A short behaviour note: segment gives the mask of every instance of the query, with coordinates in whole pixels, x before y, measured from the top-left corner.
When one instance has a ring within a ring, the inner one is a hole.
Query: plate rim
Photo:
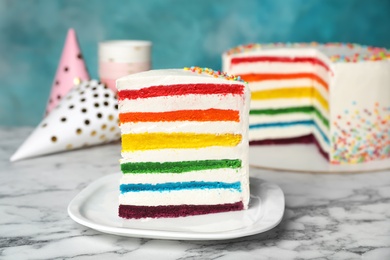
[[[72,220],[79,224],[98,231],[101,232],[126,237],[149,238],[175,240],[225,240],[254,235],[265,232],[277,226],[282,221],[285,210],[285,197],[281,188],[275,184],[251,175],[250,178],[254,178],[261,181],[261,185],[268,185],[270,191],[271,187],[279,193],[278,198],[281,202],[276,213],[280,213],[275,218],[274,222],[267,226],[260,229],[255,226],[260,221],[256,221],[252,224],[239,229],[215,232],[211,233],[202,233],[190,232],[144,229],[138,229],[126,227],[116,227],[108,226],[93,222],[85,218],[80,212],[80,207],[96,188],[107,179],[117,177],[119,183],[120,173],[114,173],[102,177],[90,183],[73,198],[68,205],[67,210],[68,214]],[[223,214],[229,214],[229,212],[224,212]],[[249,226],[252,229],[248,230]]]

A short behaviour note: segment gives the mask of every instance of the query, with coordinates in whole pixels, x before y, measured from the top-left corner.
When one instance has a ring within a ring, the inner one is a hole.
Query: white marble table
[[[264,179],[278,184],[284,191],[286,198],[286,209],[284,218],[279,226],[265,233],[243,238],[225,241],[176,241],[132,238],[115,236],[101,233],[75,223],[67,214],[67,205],[76,194],[94,180],[102,176],[119,171],[118,160],[120,148],[118,144],[114,144],[11,163],[7,160],[28,134],[31,128],[4,128],[0,129],[0,259],[172,259],[390,259],[390,172],[382,172],[344,175],[304,174],[255,170],[255,174]]]

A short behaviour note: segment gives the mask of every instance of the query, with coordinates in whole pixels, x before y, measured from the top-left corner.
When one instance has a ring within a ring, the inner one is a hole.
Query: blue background
[[[220,70],[222,52],[236,45],[253,42],[286,42],[309,41],[327,42],[331,41],[352,42],[390,48],[390,1],[326,0],[265,0],[261,1],[251,0],[222,1],[202,0],[189,1],[171,0],[117,0],[113,1],[101,0],[78,1],[74,0],[56,0],[14,1],[0,0],[0,125],[37,125],[42,118],[68,28],[73,27],[77,32],[80,45],[92,77],[97,77],[97,43],[104,40],[115,39],[138,39],[151,40],[153,44],[153,68],[180,68],[193,65],[205,66]]]

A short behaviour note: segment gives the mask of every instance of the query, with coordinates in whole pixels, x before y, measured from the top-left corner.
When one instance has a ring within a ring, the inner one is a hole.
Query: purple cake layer
[[[143,206],[123,205],[119,205],[119,216],[123,218],[131,219],[150,218],[170,218],[190,216],[207,214],[224,212],[233,211],[243,210],[243,205],[242,201],[239,202],[226,204],[208,205],[179,205],[157,206]]]
[[[306,135],[298,137],[291,138],[277,139],[272,139],[258,140],[249,142],[250,145],[278,145],[295,144],[299,143],[308,144],[314,143],[318,149],[321,155],[328,161],[329,161],[329,156],[327,152],[323,150],[317,140],[312,133],[308,135]]]

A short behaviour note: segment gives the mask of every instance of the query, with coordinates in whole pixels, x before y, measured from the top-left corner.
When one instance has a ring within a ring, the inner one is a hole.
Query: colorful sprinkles
[[[265,44],[253,43],[244,45],[240,45],[231,49],[226,52],[227,55],[229,55],[254,51],[265,48],[269,48],[298,47],[314,47],[318,46],[333,47],[346,47],[350,49],[362,48],[367,50],[369,54],[364,54],[357,52],[352,55],[347,56],[341,55],[333,55],[328,58],[333,62],[349,62],[372,61],[378,61],[383,60],[390,59],[390,50],[384,49],[386,48],[381,48],[350,43],[332,43],[320,44],[316,42],[312,42],[310,43],[279,43]]]
[[[247,83],[247,82],[243,80],[240,76],[230,75],[229,76],[226,72],[216,71],[209,68],[203,68],[195,66],[191,66],[193,67],[184,67],[185,72],[186,71],[189,71],[200,74],[206,74],[212,76],[216,78],[221,78],[229,80],[242,82]]]
[[[370,108],[359,110],[355,108],[357,102],[353,101],[351,110],[346,110],[344,114],[337,116],[337,120],[334,124],[335,130],[332,137],[333,147],[331,148],[333,155],[331,159],[332,163],[358,163],[381,159],[385,159],[390,157],[390,107],[383,107],[377,102]],[[347,122],[345,127],[341,126],[343,122]]]

